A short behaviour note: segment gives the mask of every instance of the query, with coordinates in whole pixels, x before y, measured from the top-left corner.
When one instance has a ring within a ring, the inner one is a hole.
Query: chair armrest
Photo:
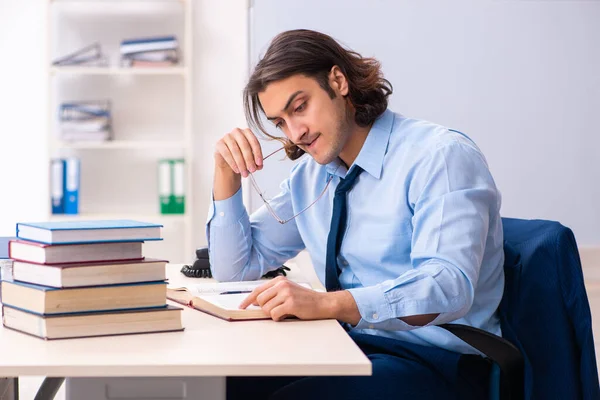
[[[524,362],[523,357],[518,348],[505,339],[480,329],[465,325],[459,324],[443,324],[439,326],[447,330],[465,342],[481,352],[499,366],[501,373],[501,398],[513,400],[522,400],[524,392]]]

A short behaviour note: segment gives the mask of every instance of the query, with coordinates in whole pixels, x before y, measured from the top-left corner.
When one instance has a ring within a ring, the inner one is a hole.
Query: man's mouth
[[[316,136],[311,142],[307,142],[304,146],[308,149],[313,149],[315,146],[315,144],[320,135]]]

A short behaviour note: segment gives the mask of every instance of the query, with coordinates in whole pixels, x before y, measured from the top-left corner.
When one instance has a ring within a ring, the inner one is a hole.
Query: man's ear
[[[336,93],[338,93],[343,97],[347,96],[349,91],[348,85],[348,81],[346,77],[338,66],[334,65],[331,69],[329,75],[329,81],[330,85]]]

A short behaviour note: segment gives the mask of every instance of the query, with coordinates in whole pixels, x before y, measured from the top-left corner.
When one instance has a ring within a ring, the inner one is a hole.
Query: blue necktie
[[[339,279],[339,271],[337,263],[337,258],[340,251],[342,239],[346,228],[347,210],[347,205],[346,194],[353,186],[358,176],[363,170],[363,169],[355,165],[353,169],[347,174],[346,178],[342,179],[336,188],[333,204],[333,209],[330,229],[327,244],[325,284],[327,291],[341,290]]]

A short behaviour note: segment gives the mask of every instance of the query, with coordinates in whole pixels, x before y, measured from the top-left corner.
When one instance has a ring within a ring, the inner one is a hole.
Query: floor
[[[600,258],[594,257],[582,257],[583,268],[587,291],[592,311],[592,317],[597,360],[600,360]],[[20,399],[25,400],[33,399],[38,388],[44,377],[24,377],[20,379]],[[312,271],[303,271],[305,276],[309,282],[314,282],[317,278]],[[64,384],[56,396],[56,400],[65,400]]]

